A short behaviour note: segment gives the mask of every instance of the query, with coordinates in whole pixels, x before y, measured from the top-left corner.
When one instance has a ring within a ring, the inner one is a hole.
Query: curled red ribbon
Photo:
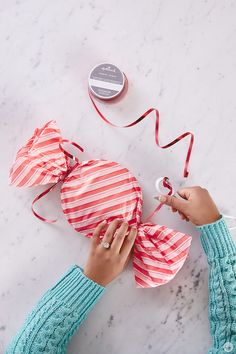
[[[34,198],[33,203],[32,201],[31,209],[34,215],[41,220],[48,223],[54,223],[58,220],[56,219],[48,219],[41,216],[34,210],[34,204],[43,197],[47,194],[56,186],[58,182],[63,181],[68,174],[72,172],[72,170],[78,166],[79,162],[78,158],[67,151],[63,148],[62,144],[59,144],[60,149],[64,153],[66,157],[72,159],[75,163],[72,167],[67,159],[67,166],[68,167],[66,172],[62,173],[58,181]],[[62,139],[62,143],[67,143],[74,146],[83,152],[84,150],[80,145],[76,143],[66,139]]]
[[[161,146],[159,142],[159,136],[158,138],[159,130],[159,124],[160,126],[159,119],[160,121],[159,115],[159,111],[155,108],[151,108],[149,109],[133,122],[127,125],[121,126],[116,125],[108,120],[101,112],[97,106],[90,91],[89,90],[89,95],[93,105],[100,117],[108,124],[114,127],[123,128],[128,128],[133,126],[139,123],[151,113],[154,112],[156,117],[155,130],[155,141],[158,147],[163,148],[161,149],[166,149],[170,147],[183,139],[188,136],[190,136],[190,140],[187,152],[183,174],[184,178],[188,177],[189,171],[188,173],[188,168],[192,150],[194,141],[194,134],[190,132],[186,132],[179,136],[168,144]]]

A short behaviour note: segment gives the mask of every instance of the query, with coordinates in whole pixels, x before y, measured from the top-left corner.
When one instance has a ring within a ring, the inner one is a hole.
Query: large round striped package
[[[135,242],[133,256],[133,266],[136,285],[145,288],[159,286],[170,281],[182,267],[187,257],[191,242],[191,236],[165,226],[152,223],[142,223],[142,192],[137,180],[128,169],[115,162],[98,159],[79,162],[77,158],[75,163],[71,160],[62,148],[63,140],[55,121],[49,121],[42,129],[37,129],[32,137],[24,147],[19,150],[10,172],[10,184],[17,186],[34,186],[62,182],[61,189],[61,203],[64,214],[69,222],[77,232],[91,238],[95,228],[102,220],[106,219],[108,223],[117,218],[127,221],[130,226],[137,226],[138,232]]]

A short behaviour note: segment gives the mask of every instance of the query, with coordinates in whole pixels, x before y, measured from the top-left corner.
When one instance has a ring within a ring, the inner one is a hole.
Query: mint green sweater
[[[26,320],[23,326],[18,333],[13,339],[5,354],[37,354],[42,353],[59,354],[66,353],[67,345],[70,339],[81,324],[85,320],[86,316],[102,295],[105,289],[86,277],[78,266],[73,266],[62,278],[58,283],[46,292]],[[210,269],[209,286],[209,316],[211,328],[211,334],[213,338],[213,345],[208,354],[236,353],[236,248],[225,222],[223,218],[217,222],[199,227],[202,245],[207,257]]]

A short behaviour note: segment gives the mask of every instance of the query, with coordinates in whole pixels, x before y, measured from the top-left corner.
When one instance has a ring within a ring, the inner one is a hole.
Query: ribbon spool
[[[127,80],[125,75],[118,67],[113,64],[109,63],[103,63],[94,67],[90,72],[88,80],[89,90],[92,95],[101,100],[105,100],[107,101],[112,100],[119,97],[126,90],[124,90],[127,85]]]

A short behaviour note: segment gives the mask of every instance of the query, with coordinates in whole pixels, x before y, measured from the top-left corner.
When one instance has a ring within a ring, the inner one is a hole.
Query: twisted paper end
[[[135,242],[133,264],[136,283],[137,287],[145,288],[156,287],[167,283],[175,277],[175,276],[182,267],[188,255],[192,238],[190,235],[162,226],[149,223],[145,223],[140,225],[138,229],[138,235]]]
[[[9,183],[17,187],[45,185],[51,183],[57,183],[60,179],[61,175],[67,171],[68,165],[67,157],[60,147],[63,142],[60,130],[57,126],[56,121],[52,120],[48,122],[41,128],[35,130],[33,135],[29,140],[26,145],[21,148],[17,153],[15,160],[10,170]]]

